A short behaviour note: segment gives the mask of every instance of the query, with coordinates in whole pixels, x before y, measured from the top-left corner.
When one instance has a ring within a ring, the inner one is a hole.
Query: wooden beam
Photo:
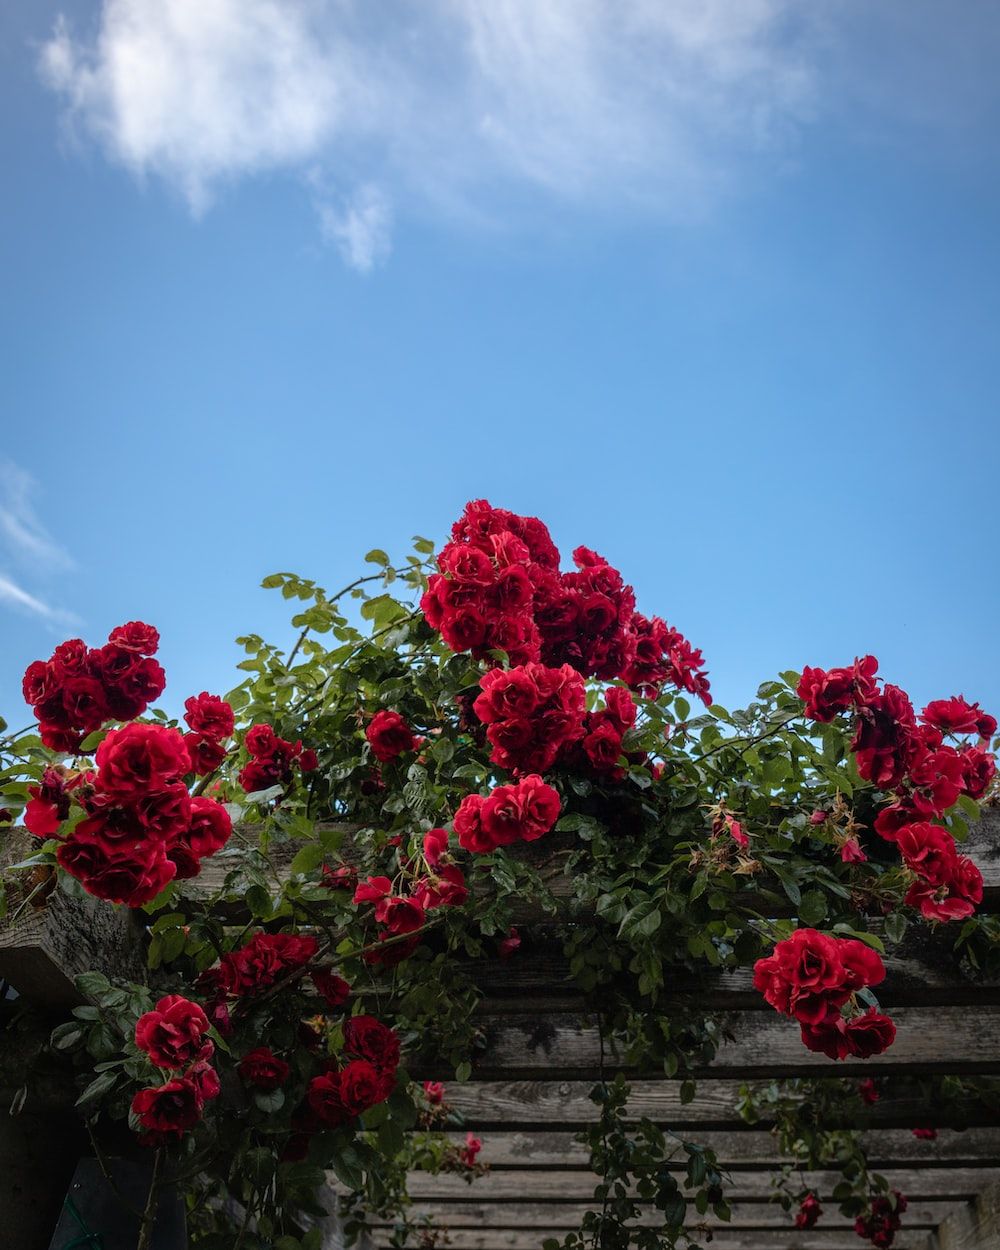
[[[145,965],[143,928],[132,911],[86,896],[71,896],[57,886],[46,895],[40,891],[32,901],[13,899],[7,918],[0,922],[0,977],[8,981],[26,1001],[58,1011],[84,1002],[72,979],[82,972],[95,971],[132,980],[144,980]],[[3,847],[3,861],[7,866],[29,856],[38,845],[23,829],[12,830]]]
[[[411,1220],[429,1219],[449,1229],[570,1229],[579,1226],[584,1214],[594,1207],[592,1203],[558,1203],[536,1202],[527,1199],[519,1204],[494,1204],[476,1200],[477,1181],[469,1188],[467,1201],[436,1203],[432,1200],[417,1201],[407,1210]],[[779,1204],[762,1202],[737,1203],[731,1205],[731,1221],[724,1222],[709,1214],[700,1222],[713,1230],[740,1230],[787,1229],[792,1226],[793,1213],[784,1211]],[[932,1230],[953,1214],[959,1214],[968,1204],[964,1201],[943,1201],[911,1197],[905,1219],[906,1229]],[[824,1209],[820,1222],[822,1227],[853,1231],[853,1218],[841,1215],[837,1205],[831,1202]],[[659,1221],[656,1211],[647,1207],[636,1222],[636,1226],[655,1226]],[[394,1226],[394,1220],[371,1216],[370,1223],[373,1228]]]
[[[986,808],[979,822],[970,828],[968,838],[961,848],[962,852],[972,857],[979,867],[984,879],[984,910],[1000,908],[1000,808]],[[184,893],[193,898],[211,897],[222,888],[228,873],[239,870],[240,863],[247,853],[244,847],[256,839],[257,827],[243,824],[240,828],[242,845],[235,841],[224,851],[204,861],[199,876],[184,882]],[[576,847],[579,843],[572,833],[548,834],[535,843],[519,844],[509,850],[515,857],[536,865],[547,863],[557,853]],[[279,880],[288,878],[290,862],[302,845],[300,841],[274,841],[267,852],[278,871]],[[364,831],[356,824],[329,822],[320,827],[343,830],[344,836],[341,854],[346,863],[357,862],[361,853],[355,849],[355,839],[364,839]],[[571,876],[558,876],[547,882],[554,896],[568,901],[574,897],[574,883]],[[546,916],[530,908],[524,915],[525,922],[545,920]]]
[[[696,1068],[695,1073],[751,1079],[818,1074],[856,1076],[882,1072],[978,1074],[1000,1073],[1000,1006],[983,1006],[973,1011],[957,1008],[899,1008],[892,1013],[898,1032],[891,1050],[867,1060],[834,1061],[803,1047],[797,1023],[771,1012],[725,1013],[721,1021],[726,1039],[712,1063]],[[525,1013],[491,1014],[487,1008],[479,1019],[484,1043],[474,1063],[476,1079],[551,1080],[554,1076],[565,1080],[596,1079],[601,1071],[601,1049],[597,1026],[576,1015]],[[413,1060],[411,1068],[422,1077],[448,1076],[432,1058],[425,1062]],[[626,1068],[623,1058],[606,1053],[606,1069]]]
[[[877,1169],[912,1167],[1000,1165],[1000,1129],[973,1128],[965,1131],[941,1130],[935,1140],[917,1139],[910,1130],[871,1130],[862,1135],[870,1166]],[[484,1134],[481,1160],[495,1170],[561,1169],[589,1171],[589,1151],[570,1132],[530,1131],[519,1130]],[[706,1131],[694,1135],[699,1145],[714,1150],[721,1166],[730,1170],[777,1170],[790,1160],[781,1154],[775,1136],[767,1131],[747,1129],[743,1131]],[[464,1142],[464,1133],[449,1134],[457,1146]],[[679,1142],[676,1150],[681,1161],[687,1160]]]
[[[409,1192],[415,1200],[434,1200],[438,1202],[468,1202],[473,1193],[480,1202],[519,1204],[527,1202],[563,1202],[577,1205],[592,1200],[597,1178],[586,1172],[556,1170],[518,1171],[497,1170],[476,1179],[471,1189],[462,1175],[444,1173],[438,1176],[418,1172],[409,1174]],[[992,1160],[975,1167],[943,1167],[886,1169],[883,1173],[891,1185],[904,1193],[938,1201],[970,1199],[988,1185],[1000,1179],[1000,1161]],[[732,1172],[726,1191],[727,1198],[735,1202],[770,1202],[773,1193],[772,1172]],[[830,1201],[833,1187],[842,1179],[841,1172],[824,1170],[801,1172],[801,1184],[818,1192],[821,1198]]]
[[[515,1080],[484,1080],[446,1084],[447,1103],[473,1128],[484,1133],[512,1129],[577,1131],[594,1120],[595,1107],[588,1097],[593,1081],[574,1079],[549,1079]],[[680,1082],[663,1079],[634,1079],[628,1109],[635,1118],[646,1117],[677,1132],[689,1130],[700,1135],[709,1130],[748,1129],[738,1110],[742,1078],[698,1080],[694,1098],[687,1104],[680,1102]],[[923,1124],[929,1115],[925,1099],[884,1095],[872,1108],[858,1101],[856,1112],[852,1110],[845,1124],[830,1123],[831,1127],[909,1128]],[[1000,1110],[979,1101],[949,1104],[934,1109],[937,1125],[961,1128],[973,1125],[1000,1126]]]
[[[712,1232],[711,1250],[863,1250],[863,1245],[852,1229],[815,1229],[804,1232],[793,1228],[748,1230],[729,1230],[722,1227]],[[572,1226],[559,1226],[549,1229],[523,1229],[505,1228],[455,1229],[451,1226],[447,1226],[447,1240],[444,1244],[451,1250],[540,1250],[544,1239],[550,1237],[561,1239],[566,1233],[574,1230]],[[928,1250],[931,1234],[928,1230],[915,1230],[904,1225],[893,1244],[893,1250]],[[376,1247],[391,1247],[391,1230],[387,1228],[375,1232],[372,1239]],[[697,1240],[705,1240],[704,1235],[699,1239],[698,1230],[692,1229],[692,1236]]]
[[[972,1202],[964,1205],[942,1221],[932,1242],[933,1250],[996,1250],[1000,1245],[1000,1182],[994,1182],[980,1191]]]

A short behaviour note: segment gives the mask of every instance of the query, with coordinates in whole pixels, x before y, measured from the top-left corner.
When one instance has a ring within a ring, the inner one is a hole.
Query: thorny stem
[[[155,1219],[160,1177],[163,1161],[163,1149],[156,1149],[154,1159],[152,1177],[145,1207],[142,1217],[136,1250],[150,1250]]]

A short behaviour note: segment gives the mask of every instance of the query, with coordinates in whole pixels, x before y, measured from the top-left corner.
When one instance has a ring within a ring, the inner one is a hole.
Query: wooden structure
[[[817,1191],[826,1209],[816,1229],[801,1233],[772,1198],[772,1179],[783,1163],[766,1121],[749,1127],[737,1110],[740,1086],[747,1081],[799,1075],[844,1077],[896,1073],[1000,1076],[1000,985],[964,979],[946,942],[932,934],[912,941],[887,963],[888,976],[878,995],[897,1023],[897,1041],[888,1053],[869,1060],[836,1064],[802,1047],[796,1025],[765,1007],[746,973],[719,977],[708,1001],[725,1019],[727,1040],[700,1076],[694,1100],[682,1105],[677,1082],[634,1072],[631,1110],[714,1148],[730,1177],[731,1222],[707,1221],[712,1250],[861,1250],[863,1244],[831,1200],[838,1173],[810,1173],[801,1182]],[[574,1134],[594,1117],[588,1093],[599,1069],[599,1038],[568,982],[564,963],[538,930],[509,963],[483,963],[476,972],[486,997],[481,1014],[485,1045],[469,1083],[448,1085],[448,1101],[485,1143],[481,1157],[491,1170],[470,1186],[460,1176],[415,1174],[410,1180],[415,1212],[447,1230],[448,1250],[531,1250],[577,1226],[592,1199],[595,1181]],[[938,1108],[916,1099],[885,1098],[867,1111],[858,1103],[873,1166],[910,1199],[896,1250],[1000,1250],[1000,1108],[979,1100]],[[85,967],[114,971],[117,959],[134,960],[136,937],[129,916],[57,894],[42,912],[27,912],[0,934],[0,974],[41,1012],[64,1007],[73,997],[71,975]],[[1000,811],[989,811],[972,832],[967,849],[984,872],[986,909],[1000,910]],[[38,1129],[47,1116],[63,1118],[58,1091],[42,1088],[25,1107]],[[0,1086],[8,1103],[19,1061],[0,1058]],[[16,1119],[0,1130],[0,1169],[6,1142],[17,1139]],[[910,1130],[932,1123],[940,1130],[936,1140],[918,1140]],[[392,1227],[375,1224],[374,1245],[388,1245]],[[17,1200],[0,1178],[0,1207]],[[27,1240],[9,1250],[34,1250],[49,1243]],[[417,1077],[447,1077],[429,1066]]]

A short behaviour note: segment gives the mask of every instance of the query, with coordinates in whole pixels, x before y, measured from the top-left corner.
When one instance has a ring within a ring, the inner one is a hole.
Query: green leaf
[[[118,1074],[113,1069],[99,1074],[85,1089],[76,1101],[75,1105],[80,1108],[87,1107],[99,1101],[117,1084]]]
[[[291,862],[290,869],[293,874],[305,875],[317,868],[324,858],[324,849],[321,843],[317,841],[308,843],[299,850]]]
[[[277,1089],[272,1091],[257,1090],[254,1094],[254,1103],[263,1113],[274,1113],[280,1110],[284,1104],[285,1098],[283,1090]]]
[[[364,557],[365,562],[372,563],[385,567],[390,564],[390,559],[387,553],[380,549],[375,548],[369,551]]]
[[[77,1023],[67,1022],[56,1027],[51,1034],[50,1045],[56,1050],[62,1051],[70,1049],[79,1042],[83,1035],[83,1030]]]
[[[110,990],[112,986],[106,976],[99,972],[93,971],[81,974],[74,978],[74,984],[81,994],[88,998],[96,998]]]

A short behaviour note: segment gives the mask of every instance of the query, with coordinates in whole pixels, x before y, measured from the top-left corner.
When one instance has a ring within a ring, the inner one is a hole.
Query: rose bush
[[[355,1196],[356,1209],[395,1213],[408,1233],[405,1174],[416,1166],[479,1175],[490,1143],[455,1147],[440,1130],[455,1125],[441,1081],[411,1082],[406,1065],[461,1081],[473,1073],[477,1048],[475,960],[532,957],[514,912],[532,904],[625,1069],[658,1067],[693,1093],[689,1070],[709,1060],[721,1039],[720,1021],[673,985],[706,986],[717,972],[749,967],[765,1002],[797,1023],[804,1046],[840,1062],[891,1048],[896,1028],[875,997],[886,972],[881,956],[913,925],[951,926],[965,955],[990,969],[998,963],[995,925],[976,914],[983,880],[958,845],[994,784],[993,717],[962,697],[935,699],[918,714],[901,688],[882,683],[873,656],[841,668],[782,673],[742,712],[712,703],[703,655],[659,617],[641,615],[625,578],[597,553],[579,546],[567,572],[544,524],[476,501],[468,506],[436,560],[426,539],[398,569],[378,549],[367,556],[377,570],[336,595],[288,573],[264,581],[301,604],[289,652],[247,635],[242,681],[224,697],[203,692],[184,701],[184,729],[148,706],[164,689],[155,628],[131,621],[94,651],[75,639],[29,667],[23,686],[40,728],[3,740],[2,801],[36,843],[7,884],[13,914],[56,888],[136,909],[148,928],[148,985],[112,984],[97,972],[81,986],[92,1001],[56,1031],[54,1046],[77,1057],[84,1083],[81,1105],[98,1143],[119,1117],[189,1190],[193,1245],[232,1247],[232,1203],[244,1212],[238,1245],[309,1245],[308,1217],[328,1170]],[[677,1145],[653,1125],[630,1126],[622,1076],[597,1084],[594,1129],[585,1134],[595,1172],[629,1189],[637,1150],[648,1161],[639,1188],[664,1216],[650,1236],[629,1224],[637,1209],[631,1196],[589,1213],[579,1236],[602,1246],[658,1245],[682,1238],[689,1205],[726,1216],[723,1178],[710,1151],[687,1141],[689,1200],[666,1162]],[[875,1244],[887,1245],[906,1203],[865,1168],[859,1137],[813,1139],[810,1156],[853,1159],[841,1203]],[[814,1196],[797,1196],[802,1228],[822,1217]]]

